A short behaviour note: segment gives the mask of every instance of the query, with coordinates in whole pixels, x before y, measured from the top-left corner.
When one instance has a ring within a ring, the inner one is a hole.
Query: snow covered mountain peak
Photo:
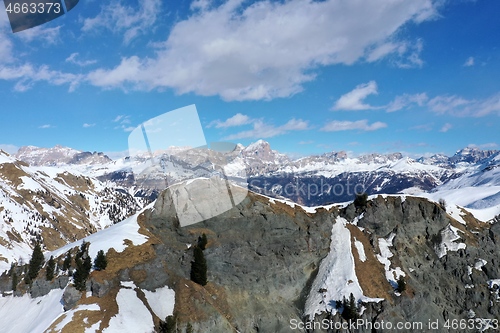
[[[107,163],[111,161],[111,159],[102,153],[94,152],[84,152],[71,148],[58,145],[51,148],[44,148],[33,146],[22,146],[14,156],[18,159],[35,166],[53,166],[65,164],[85,164],[90,165]]]

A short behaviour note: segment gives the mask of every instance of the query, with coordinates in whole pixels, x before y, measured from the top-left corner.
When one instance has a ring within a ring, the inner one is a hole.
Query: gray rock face
[[[99,297],[99,298],[104,296],[108,293],[112,286],[110,282],[106,280],[105,279],[102,283],[95,280],[96,279],[91,279],[90,282],[90,287],[92,294],[92,296]]]
[[[162,192],[153,210],[147,213],[146,227],[162,241],[154,247],[158,258],[140,267],[149,273],[141,288],[156,288],[164,282],[176,290],[176,310],[179,315],[181,326],[189,322],[197,329],[208,332],[291,332],[290,321],[304,321],[303,308],[321,260],[328,254],[332,225],[339,214],[351,222],[358,214],[352,204],[340,212],[321,210],[311,216],[298,207],[293,208],[281,203],[271,203],[265,198],[251,194],[240,204],[223,214],[193,225],[180,228],[169,193]],[[400,296],[389,290],[390,297],[383,302],[364,304],[365,310],[361,318],[371,323],[421,322],[425,326],[420,330],[398,330],[402,332],[437,332],[428,327],[430,321],[439,321],[439,332],[453,331],[444,328],[445,320],[468,320],[474,311],[474,318],[499,318],[499,303],[494,292],[488,289],[488,280],[500,278],[499,258],[500,225],[487,226],[471,221],[466,228],[450,218],[439,206],[424,199],[407,197],[404,202],[399,198],[385,198],[379,197],[369,203],[357,226],[363,227],[372,247],[364,250],[379,253],[378,240],[395,233],[392,248],[391,267],[399,267],[406,273],[407,291]],[[208,267],[208,285],[203,287],[188,283],[193,252],[191,247],[203,232],[208,236],[208,244],[204,252]],[[440,259],[436,254],[436,246],[441,241],[438,235],[450,224],[462,229],[460,242],[466,242],[466,248],[456,252],[450,251]],[[321,314],[315,321],[326,319],[341,323],[345,321],[338,315]],[[353,332],[350,330],[317,328],[306,332]],[[485,260],[487,264],[478,269],[474,268],[479,259]],[[355,332],[377,332],[381,331],[362,328]],[[163,259],[164,269],[159,268]]]
[[[64,311],[67,311],[73,308],[76,304],[81,298],[82,297],[82,293],[72,286],[68,286],[64,292],[62,299],[62,300]]]
[[[400,198],[378,198],[370,202],[362,220],[357,225],[364,228],[375,238],[387,238],[391,232],[395,234],[391,250],[395,257],[390,259],[406,273],[406,281],[411,291],[400,296],[384,302],[384,310],[377,315],[377,321],[395,322],[421,322],[428,326],[429,321],[439,321],[440,332],[457,331],[443,327],[446,320],[468,320],[473,310],[476,318],[497,319],[500,303],[488,288],[488,280],[500,278],[500,270],[498,258],[498,242],[500,229],[498,225],[494,225],[490,228],[486,225],[477,225],[470,223],[466,228],[450,218],[439,206],[424,199],[408,197],[403,203]],[[466,243],[466,249],[451,251],[439,259],[435,251],[436,243],[440,240],[437,236],[449,223],[463,230],[460,241]],[[486,260],[487,264],[479,269],[473,268],[480,259]],[[348,207],[344,212],[347,217],[352,218],[353,207]],[[424,327],[423,332],[434,332],[437,331]],[[462,332],[476,332],[473,328]]]
[[[227,311],[203,302],[189,306],[199,310],[208,319],[197,323],[197,327],[207,332],[229,332],[237,330],[241,332],[290,332],[288,318],[300,319],[302,308],[309,283],[314,276],[320,261],[327,253],[329,247],[330,235],[334,213],[323,210],[313,219],[301,209],[293,209],[285,204],[270,204],[267,199],[252,194],[234,208],[220,215],[197,224],[179,227],[168,192],[164,192],[159,198],[147,221],[148,228],[164,242],[156,248],[157,255],[163,257],[171,276],[189,280],[193,249],[188,249],[187,244],[194,244],[201,233],[207,233],[208,245],[204,252],[208,266],[208,279],[219,291],[210,295],[216,298],[223,298]],[[178,293],[183,284],[179,282],[176,291]]]
[[[39,278],[33,281],[32,285],[29,291],[32,298],[43,296],[47,294],[54,289],[63,289],[67,284],[69,279],[68,276],[60,276],[51,281],[48,281],[42,278]]]

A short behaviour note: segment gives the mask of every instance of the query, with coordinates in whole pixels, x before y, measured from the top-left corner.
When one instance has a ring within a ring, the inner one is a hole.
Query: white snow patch
[[[122,287],[131,288],[133,289],[137,287],[136,286],[134,282],[132,281],[121,281],[120,283]]]
[[[144,304],[137,296],[135,291],[130,289],[120,289],[116,297],[116,301],[118,305],[118,314],[112,317],[109,323],[109,326],[103,330],[103,333],[121,333],[125,332],[144,333],[149,333],[154,331],[154,324],[152,316]]]
[[[355,238],[355,242],[354,244],[357,250],[360,261],[365,262],[366,260],[366,255],[365,253],[363,244]]]
[[[125,244],[125,240],[130,240],[135,246],[143,244],[148,240],[148,237],[139,233],[139,226],[137,222],[137,217],[142,211],[122,221],[85,238],[84,240],[90,243],[89,250],[89,254],[92,259],[96,257],[99,250],[102,250],[106,253],[110,248],[114,248],[118,252],[124,251],[127,246]],[[51,256],[57,257],[62,255],[74,247],[78,247],[82,244],[82,240],[69,244],[54,251],[46,253],[45,256],[47,259]],[[152,204],[145,208],[149,208]]]
[[[27,293],[21,297],[15,297],[11,296],[5,297],[0,297],[0,322],[2,324],[0,329],[2,333],[35,333],[44,332],[52,323],[57,318],[64,313],[63,306],[60,301],[65,290],[57,289],[51,291],[45,296],[37,298],[31,298]],[[8,325],[5,323],[11,323]]]
[[[407,276],[400,267],[391,268],[391,261],[389,260],[393,255],[389,248],[393,246],[393,241],[396,235],[393,233],[391,233],[388,238],[378,238],[380,254],[377,254],[377,259],[384,265],[386,277],[387,281],[394,287],[398,286],[397,285],[397,280],[402,276]]]
[[[86,305],[81,305],[64,313],[63,316],[64,319],[56,325],[54,329],[58,332],[60,332],[66,325],[72,321],[73,317],[73,315],[77,312],[86,310],[89,311],[100,311],[100,309],[99,305],[95,304],[90,304]]]
[[[500,288],[500,279],[493,279],[488,281],[488,285],[490,289],[494,289],[495,287]]]
[[[442,242],[434,249],[439,258],[441,258],[446,255],[448,251],[457,251],[461,249],[466,249],[466,243],[454,242],[460,239],[460,236],[458,235],[459,229],[452,226],[450,224],[441,232]]]
[[[346,227],[347,220],[338,216],[334,224],[333,223],[329,255],[322,261],[308,297],[306,301],[305,309],[305,313],[311,320],[318,314],[325,312],[336,313],[336,300],[342,300],[344,296],[348,298],[352,292],[355,298],[364,302],[378,302],[384,299],[376,298],[369,298],[364,296],[358,281],[355,271],[354,260],[351,248],[351,236],[350,232]]]
[[[39,191],[44,191],[45,189],[37,182],[31,178],[26,176],[21,176],[20,178],[22,182],[23,183],[19,184],[17,188],[20,189],[30,190],[34,192]]]
[[[94,324],[90,327],[85,329],[85,333],[93,333],[97,332],[100,326],[101,322],[102,321],[98,321],[98,322]]]
[[[487,263],[487,261],[483,259],[480,259],[475,263],[474,268],[477,270],[481,270],[483,266],[485,266]]]
[[[157,289],[154,291],[143,290],[149,305],[153,311],[160,319],[164,320],[168,316],[173,314],[174,307],[175,303],[175,292],[167,286]]]

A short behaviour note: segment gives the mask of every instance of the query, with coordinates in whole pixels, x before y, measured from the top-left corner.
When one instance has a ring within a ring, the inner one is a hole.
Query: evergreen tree
[[[446,211],[446,201],[442,198],[441,197],[438,201],[439,204],[441,208],[445,211]]]
[[[343,298],[343,308],[342,317],[347,320],[351,321],[353,320],[357,320],[359,316],[358,313],[356,300],[353,294],[351,292],[349,299],[350,300],[346,300],[345,295]]]
[[[54,259],[53,256],[51,256],[47,264],[46,273],[46,279],[47,281],[51,281],[52,280],[54,276],[54,272],[56,264]]]
[[[397,292],[401,293],[405,291],[406,289],[406,283],[403,276],[400,276],[397,281]]]
[[[357,307],[357,303],[355,298],[353,294],[351,292],[349,300],[350,316],[353,319],[357,319],[358,315]]]
[[[15,269],[12,273],[12,290],[15,291],[16,291],[18,282],[18,277],[16,272]]]
[[[25,278],[25,282],[29,284],[30,283],[38,276],[39,271],[42,266],[44,262],[44,257],[41,248],[40,243],[36,243],[35,247],[34,247],[32,256],[29,263],[29,268],[27,274]]]
[[[107,258],[103,250],[99,250],[96,257],[94,261],[94,266],[96,270],[101,271],[99,270],[104,270],[107,266]]]
[[[162,333],[174,333],[176,330],[176,317],[171,315],[166,317],[165,321],[161,321],[159,327],[159,332]]]
[[[88,255],[84,260],[83,262],[83,266],[85,277],[86,278],[90,275],[90,271],[92,267],[92,264],[91,259]]]
[[[81,245],[75,257],[75,260],[79,258],[83,258],[84,256],[88,251],[88,247],[90,244],[90,243],[83,240]]]
[[[193,333],[194,331],[192,326],[191,323],[188,323],[186,329],[186,333]]]
[[[364,193],[357,193],[354,201],[354,205],[357,210],[362,209],[362,210],[366,209],[368,196],[366,192],[362,192]]]
[[[194,261],[191,262],[191,269],[190,276],[192,281],[203,286],[207,284],[207,264],[203,252],[201,248],[195,245],[194,250]]]
[[[65,258],[63,263],[62,270],[65,271],[69,270],[71,266],[71,260],[72,260],[71,256],[71,252],[69,251],[68,251]]]
[[[91,263],[90,257],[87,256],[83,261],[81,258],[76,259],[76,269],[73,275],[75,288],[78,290],[83,291],[86,289],[86,282],[89,275],[92,264]]]
[[[198,246],[199,248],[200,246],[201,250],[205,250],[206,246],[208,242],[207,237],[205,233],[203,233],[201,237],[198,237]]]

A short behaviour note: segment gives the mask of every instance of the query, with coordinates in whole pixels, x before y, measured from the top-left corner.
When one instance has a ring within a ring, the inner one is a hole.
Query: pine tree
[[[99,271],[104,270],[107,266],[107,258],[103,250],[99,250],[96,257],[94,261],[94,265],[95,269]]]
[[[36,243],[33,252],[31,259],[30,259],[28,272],[25,278],[25,283],[30,284],[38,275],[39,271],[42,266],[44,262],[44,257],[41,248],[40,243]]]
[[[406,283],[403,276],[400,276],[397,281],[397,287],[396,291],[400,293],[404,292],[406,289]]]
[[[364,193],[357,193],[354,201],[354,205],[357,210],[362,209],[362,210],[366,209],[368,196],[367,193],[363,192]]]
[[[91,263],[90,257],[87,256],[83,261],[81,258],[76,259],[76,269],[73,275],[74,283],[76,289],[82,291],[86,290],[86,282],[89,275],[92,264]]]
[[[356,300],[353,294],[351,292],[349,299],[350,300],[346,300],[345,295],[343,298],[343,303],[342,301],[343,308],[342,317],[345,319],[350,321],[358,319],[358,312],[357,307]]]
[[[91,259],[88,255],[84,260],[83,262],[83,266],[84,270],[85,278],[88,278],[89,274],[90,276],[90,271],[92,267],[92,264]]]
[[[159,327],[159,332],[162,333],[174,333],[176,330],[176,317],[171,315],[166,317],[165,321],[161,321]]]
[[[351,319],[355,320],[358,316],[356,299],[355,298],[353,294],[351,292],[349,300],[350,315]]]
[[[191,262],[191,269],[190,276],[192,281],[203,286],[207,284],[207,264],[203,252],[201,248],[195,245],[194,250],[194,261]]]
[[[47,264],[46,273],[46,279],[47,281],[51,281],[52,280],[54,276],[54,272],[56,264],[54,259],[53,256],[51,256]]]
[[[192,326],[191,323],[188,323],[186,329],[186,333],[193,333],[194,331]]]
[[[62,270],[65,271],[69,270],[71,266],[71,260],[72,260],[71,256],[71,252],[69,251],[68,251],[65,258],[63,263]]]
[[[205,233],[203,233],[201,237],[198,237],[198,246],[199,248],[200,246],[201,250],[205,250],[206,246],[208,242],[207,237]]]
[[[18,277],[16,272],[15,269],[12,273],[12,290],[15,291],[16,291],[18,282]]]
[[[82,258],[85,254],[87,251],[89,243],[84,240],[83,241],[78,252],[77,251],[76,258],[74,259]]]

